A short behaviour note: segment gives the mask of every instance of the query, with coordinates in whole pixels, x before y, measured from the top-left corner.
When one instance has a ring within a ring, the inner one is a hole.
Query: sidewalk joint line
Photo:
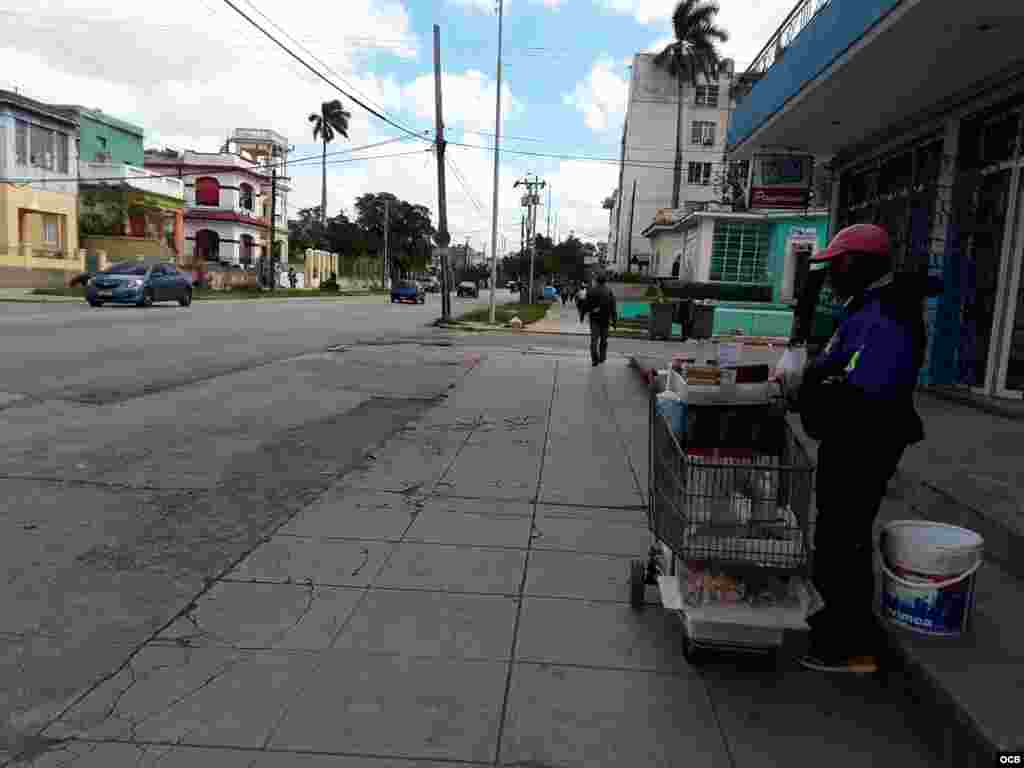
[[[389,566],[396,552],[403,542],[407,534],[418,518],[418,514],[411,517],[397,542],[391,544],[389,551],[370,579],[362,588],[362,593],[342,624],[330,639],[329,649],[334,649],[335,644],[352,622],[367,600],[376,582]],[[264,750],[268,747],[290,712],[291,707],[307,689],[308,686],[301,686],[295,690],[290,698],[282,707],[279,715],[269,730],[263,744]],[[470,429],[444,471],[441,475],[442,479],[451,468],[475,430]],[[322,662],[313,666],[309,685],[323,666]]]
[[[535,493],[533,498],[530,525],[530,531],[516,603],[517,602],[504,691],[499,718],[494,760],[492,764],[496,767],[500,765],[503,742],[508,713],[512,676],[515,668],[518,637],[525,597],[525,587],[528,575],[533,541],[533,533],[536,528],[537,508],[537,500],[540,494],[551,429],[553,409],[557,394],[559,366],[560,361],[556,360],[554,365],[551,392],[547,410],[545,436],[540,459]]]

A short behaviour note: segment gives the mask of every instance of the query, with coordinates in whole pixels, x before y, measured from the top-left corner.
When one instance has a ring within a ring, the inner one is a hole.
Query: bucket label
[[[888,578],[882,594],[883,607],[887,617],[902,624],[936,634],[959,634],[963,629],[974,578],[972,577],[942,589],[928,589],[925,584],[920,588],[908,588]]]

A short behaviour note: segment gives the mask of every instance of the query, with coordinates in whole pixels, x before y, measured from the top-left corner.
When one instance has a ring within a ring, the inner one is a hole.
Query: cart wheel
[[[645,603],[646,593],[646,570],[645,563],[641,560],[632,560],[630,566],[630,603],[632,608],[638,610],[642,609]]]

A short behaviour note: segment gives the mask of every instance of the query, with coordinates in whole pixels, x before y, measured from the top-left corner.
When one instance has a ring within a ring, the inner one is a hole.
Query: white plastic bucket
[[[880,572],[879,606],[882,616],[890,623],[920,634],[942,637],[958,637],[968,629],[974,603],[976,574],[983,561],[983,538],[972,531],[954,526],[924,521],[896,521],[886,526],[882,533],[878,561]]]
[[[887,562],[899,569],[929,576],[952,577],[967,571],[983,558],[984,540],[980,535],[971,530],[948,524],[919,520],[899,520],[887,524],[881,534],[881,550]]]

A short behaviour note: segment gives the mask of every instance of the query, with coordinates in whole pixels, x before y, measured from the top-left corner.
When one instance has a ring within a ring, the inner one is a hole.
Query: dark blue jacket
[[[923,424],[914,406],[913,393],[924,358],[926,339],[922,302],[927,287],[917,277],[901,276],[872,287],[847,307],[847,317],[824,350],[807,369],[799,396],[799,409],[805,430],[814,439],[860,444],[869,450],[872,444],[902,448],[924,439]]]

